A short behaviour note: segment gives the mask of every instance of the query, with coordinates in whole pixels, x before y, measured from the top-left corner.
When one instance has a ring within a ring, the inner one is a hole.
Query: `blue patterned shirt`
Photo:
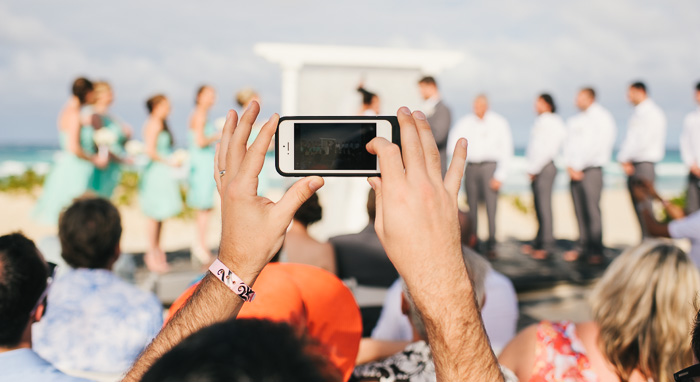
[[[15,382],[19,381],[26,382],[89,382],[88,380],[72,377],[62,373],[30,349],[18,349],[7,352],[0,353],[0,382]]]
[[[110,271],[102,269],[81,269],[69,270],[58,277],[51,287],[48,297],[48,305],[45,316],[32,327],[33,348],[37,353],[60,369],[108,373],[121,373],[127,370],[159,331],[163,323],[161,303],[153,294],[143,291],[124,281]]]

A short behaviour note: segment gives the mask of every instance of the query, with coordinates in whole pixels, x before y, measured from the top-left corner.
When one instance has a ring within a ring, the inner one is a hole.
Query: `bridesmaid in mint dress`
[[[216,189],[213,171],[213,167],[215,152],[215,144],[220,138],[221,134],[208,119],[208,112],[215,103],[216,95],[214,88],[205,85],[198,89],[196,97],[195,108],[191,115],[189,123],[190,130],[188,136],[190,166],[188,180],[189,187],[186,201],[188,206],[196,210],[197,232],[197,238],[191,249],[192,257],[204,265],[208,265],[215,259],[207,247],[206,240],[211,212],[214,205],[214,196]]]
[[[147,267],[151,272],[164,273],[169,270],[165,253],[160,246],[160,239],[163,221],[179,214],[182,210],[182,203],[179,186],[172,173],[174,167],[179,167],[181,163],[174,163],[171,157],[173,141],[166,119],[170,112],[170,103],[164,95],[157,95],[147,100],[147,105],[150,115],[144,126],[144,140],[146,152],[150,160],[144,168],[140,178],[139,189],[139,202],[141,210],[148,217],[147,230],[149,247],[144,258]]]
[[[42,193],[32,213],[33,217],[39,221],[49,224],[57,224],[62,210],[70,205],[74,199],[91,190],[95,168],[107,166],[106,159],[96,155],[96,150],[93,140],[94,129],[90,123],[91,107],[89,103],[93,102],[94,95],[92,82],[84,78],[77,78],[73,84],[73,95],[61,111],[58,122],[61,152],[60,157],[52,167],[44,183]]]
[[[131,136],[131,128],[113,115],[108,111],[114,99],[111,86],[106,82],[97,82],[95,85],[95,99],[94,110],[99,119],[100,126],[95,126],[95,128],[106,128],[113,132],[117,139],[115,143],[109,148],[110,154],[110,159],[106,168],[102,169],[96,169],[92,185],[96,193],[100,196],[108,199],[112,197],[114,190],[121,180],[122,168],[122,159],[125,154],[124,145]]]

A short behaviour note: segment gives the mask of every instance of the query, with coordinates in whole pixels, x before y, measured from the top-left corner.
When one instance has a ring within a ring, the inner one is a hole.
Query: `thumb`
[[[311,176],[298,181],[289,189],[285,193],[275,207],[278,213],[283,219],[291,221],[291,220],[296,212],[301,206],[307,200],[319,189],[324,185],[324,181],[321,177],[315,176]]]

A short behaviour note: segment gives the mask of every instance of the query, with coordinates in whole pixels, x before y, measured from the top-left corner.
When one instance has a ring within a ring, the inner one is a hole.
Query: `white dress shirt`
[[[611,159],[616,136],[616,126],[613,117],[607,110],[597,103],[594,103],[585,110],[572,117],[567,121],[568,129],[567,138],[564,151],[567,166],[577,171],[581,171],[590,167],[601,167],[607,164]]]
[[[527,166],[527,170],[528,174],[535,175],[539,174],[547,164],[554,160],[559,153],[564,143],[566,136],[566,130],[564,122],[560,116],[549,112],[541,113],[536,119],[535,123],[531,131],[529,141],[526,152]]]
[[[457,142],[461,138],[466,138],[469,143],[467,163],[497,162],[497,167],[494,176],[496,180],[503,182],[507,176],[507,165],[513,155],[513,146],[510,126],[505,118],[491,111],[487,111],[482,120],[473,114],[461,118],[449,132],[447,148],[452,153]]]
[[[622,144],[617,158],[619,162],[651,162],[655,163],[660,161],[664,158],[665,150],[666,129],[667,127],[666,118],[663,112],[652,100],[648,98],[636,106],[634,112],[630,118],[625,139]]]
[[[683,130],[680,140],[680,150],[682,159],[686,166],[690,167],[693,165],[700,165],[700,107],[697,110],[687,115],[684,121]]]

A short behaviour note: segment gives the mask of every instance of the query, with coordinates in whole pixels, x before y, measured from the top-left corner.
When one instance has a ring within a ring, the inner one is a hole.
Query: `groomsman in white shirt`
[[[602,220],[601,218],[600,201],[603,185],[602,167],[611,160],[616,134],[616,128],[614,120],[610,113],[595,101],[596,97],[595,91],[591,88],[583,88],[577,95],[576,106],[582,111],[568,120],[568,134],[564,151],[569,175],[571,179],[571,192],[579,228],[579,239],[577,247],[563,254],[566,261],[574,261],[582,255],[592,264],[599,264],[603,262]]]
[[[700,107],[699,107],[685,117],[680,143],[681,155],[683,161],[689,169],[688,184],[686,202],[686,214],[690,214],[700,209]],[[700,106],[700,81],[695,88],[695,98],[698,105]]]
[[[496,213],[499,191],[507,175],[507,166],[513,155],[513,146],[510,126],[505,118],[489,110],[488,98],[484,95],[480,95],[475,98],[473,105],[473,113],[460,119],[450,131],[447,145],[448,149],[453,150],[458,140],[463,137],[469,141],[469,151],[465,173],[465,185],[469,208],[469,216],[475,227],[478,227],[477,220],[477,210],[480,202],[485,202],[488,219],[489,234],[485,250],[488,257],[492,259],[496,257],[495,247],[496,243]]]
[[[635,107],[634,111],[629,120],[626,135],[619,152],[617,158],[628,177],[628,186],[631,199],[635,209],[643,238],[649,236],[640,210],[640,206],[634,203],[633,186],[642,181],[648,181],[653,184],[655,177],[654,165],[662,160],[665,154],[666,132],[666,118],[662,110],[648,97],[646,86],[641,82],[635,82],[628,88],[628,99]]]
[[[423,110],[431,127],[440,154],[443,177],[445,175],[447,167],[447,141],[449,132],[451,125],[451,113],[449,109],[442,100],[436,81],[432,76],[427,76],[420,79],[418,83],[419,90],[424,101]]]
[[[524,246],[523,252],[530,255],[535,259],[541,260],[546,259],[556,246],[553,231],[552,202],[551,204],[552,190],[557,171],[553,161],[559,154],[566,137],[566,130],[564,122],[560,116],[556,114],[556,106],[551,95],[545,93],[540,95],[535,101],[535,110],[538,115],[532,128],[526,152],[527,166],[527,171],[531,181],[536,213],[539,225],[537,235],[531,245]]]

